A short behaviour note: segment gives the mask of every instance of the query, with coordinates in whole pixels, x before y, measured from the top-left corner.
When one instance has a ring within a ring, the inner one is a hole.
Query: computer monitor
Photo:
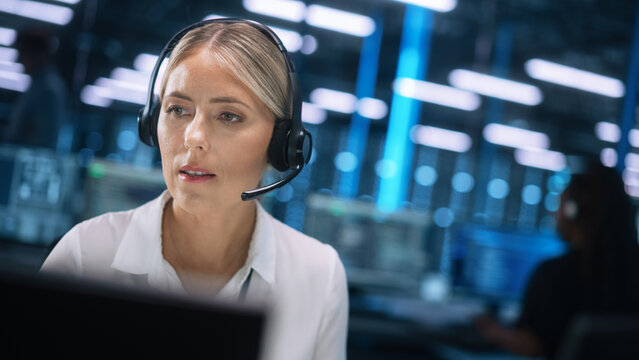
[[[305,233],[333,246],[339,254],[344,265],[351,288],[357,288],[365,291],[384,292],[418,296],[423,275],[429,265],[435,262],[434,255],[426,252],[427,233],[431,223],[429,213],[422,211],[405,209],[390,213],[385,213],[379,210],[374,202],[338,198],[326,194],[314,193],[307,196],[304,229]]]
[[[0,358],[68,358],[157,359],[171,358],[180,359],[201,358],[257,360],[261,355],[266,313],[265,308],[254,304],[241,304],[213,301],[147,291],[84,279],[72,278],[50,273],[31,274],[3,268],[0,272],[0,290],[3,295],[0,301],[0,316],[2,320]]]
[[[73,197],[76,184],[78,180],[79,170],[75,160],[71,154],[59,154],[51,150],[42,148],[33,148],[9,145],[1,145],[0,150],[0,235],[2,239],[28,244],[47,246],[57,239],[70,229],[74,221]]]
[[[458,227],[454,232],[451,248],[451,278],[453,293],[458,296],[466,296],[478,298],[496,304],[506,302],[516,302],[520,301],[531,273],[540,262],[551,257],[557,256],[565,251],[565,243],[559,239],[556,234],[536,231],[524,231],[515,229],[493,228],[477,225],[469,224]]]
[[[159,196],[166,188],[161,168],[157,167],[151,168],[146,168],[130,164],[113,162],[105,159],[95,159],[87,169],[87,175],[85,179],[85,207],[82,217],[86,219],[112,211],[128,210],[139,206]]]

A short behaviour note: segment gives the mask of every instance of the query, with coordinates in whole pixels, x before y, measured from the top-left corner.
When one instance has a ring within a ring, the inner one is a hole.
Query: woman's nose
[[[184,144],[187,149],[198,150],[202,150],[206,151],[210,149],[210,143],[209,145],[207,134],[209,129],[207,124],[206,117],[201,114],[197,113],[196,114],[191,122],[187,127],[184,136],[185,134]]]

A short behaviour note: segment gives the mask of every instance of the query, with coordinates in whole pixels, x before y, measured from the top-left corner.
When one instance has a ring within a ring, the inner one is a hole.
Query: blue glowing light
[[[529,205],[537,205],[541,200],[542,192],[539,186],[531,184],[525,186],[522,190],[522,198],[523,202]]]
[[[438,176],[437,172],[432,166],[423,165],[418,167],[415,171],[414,176],[415,181],[419,184],[423,186],[429,186],[433,185],[436,181]]]
[[[422,105],[419,101],[394,94],[392,99],[386,140],[383,158],[387,161],[392,161],[396,166],[396,170],[392,176],[382,178],[380,183],[377,206],[384,211],[395,211],[406,198],[408,190],[410,171],[412,164],[413,145],[409,137],[410,130],[419,120]],[[396,78],[424,79],[428,66],[431,36],[432,14],[430,10],[418,6],[408,5],[406,7],[400,47]]]
[[[395,176],[397,172],[397,165],[394,161],[386,159],[380,159],[375,165],[375,171],[378,176],[383,179],[389,179]]]
[[[435,211],[433,216],[433,220],[437,226],[445,228],[450,226],[454,222],[455,216],[454,212],[450,209],[446,207],[441,207]]]
[[[374,14],[373,18],[375,22],[375,29],[373,33],[363,39],[359,62],[359,67],[355,94],[358,99],[374,97],[377,81],[378,66],[383,32],[383,12],[379,11]],[[353,198],[359,193],[359,185],[363,159],[365,155],[370,123],[371,120],[361,115],[359,111],[355,111],[352,117],[346,146],[346,150],[354,154],[357,160],[355,167],[352,171],[344,172],[340,173],[339,195],[346,198]]]
[[[509,193],[510,189],[509,183],[502,179],[497,178],[489,181],[487,188],[488,194],[492,197],[496,199],[502,199],[506,197]]]
[[[562,192],[565,188],[570,178],[568,174],[559,173],[549,177],[547,181],[547,185],[549,192],[557,194]]]
[[[458,192],[462,193],[466,193],[470,191],[474,186],[474,180],[473,176],[468,173],[464,172],[458,172],[453,176],[451,181],[453,189]]]
[[[560,202],[560,196],[557,194],[553,193],[549,193],[545,196],[544,203],[545,207],[548,211],[555,212],[558,210]]]
[[[118,135],[117,142],[118,146],[121,150],[128,151],[134,150],[137,144],[137,135],[133,131],[129,130],[122,130]]]
[[[342,151],[335,156],[334,163],[337,169],[343,172],[352,172],[357,168],[358,164],[358,160],[356,156],[351,152],[346,151]]]

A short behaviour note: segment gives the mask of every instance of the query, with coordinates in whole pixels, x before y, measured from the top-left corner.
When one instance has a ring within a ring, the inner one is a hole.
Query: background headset
[[[564,203],[563,208],[563,215],[566,219],[570,220],[574,220],[578,218],[579,214],[579,206],[577,202],[575,200],[571,199],[567,199]]]
[[[139,113],[138,118],[138,124],[139,136],[142,142],[153,147],[158,147],[157,127],[161,105],[161,101],[158,96],[153,93],[160,67],[164,59],[168,57],[182,37],[192,30],[213,23],[221,23],[226,24],[243,23],[251,26],[259,31],[269,39],[279,50],[284,58],[287,68],[292,110],[290,119],[276,119],[271,140],[268,149],[268,159],[271,165],[279,171],[293,170],[289,175],[273,183],[253,190],[244,191],[241,195],[242,200],[246,201],[283,186],[300,173],[303,167],[310,160],[312,148],[312,135],[302,126],[301,113],[302,104],[297,74],[292,61],[279,37],[268,27],[255,21],[233,18],[217,18],[198,22],[186,27],[173,36],[159,55],[150,77],[146,103]]]

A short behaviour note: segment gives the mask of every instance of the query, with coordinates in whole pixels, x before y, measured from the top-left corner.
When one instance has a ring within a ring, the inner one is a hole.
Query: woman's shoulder
[[[284,223],[267,213],[269,221],[272,225],[273,236],[276,244],[277,249],[278,263],[283,261],[298,264],[304,264],[303,268],[310,269],[325,269],[337,266],[342,267],[341,261],[335,249],[330,245],[308,235]],[[283,256],[286,260],[282,259]]]
[[[97,239],[100,241],[109,241],[107,240],[117,241],[121,239],[130,226],[137,226],[141,222],[146,223],[150,222],[151,218],[158,217],[157,212],[162,210],[159,205],[162,201],[161,196],[135,208],[127,210],[107,212],[103,214],[87,219],[77,224],[69,233],[74,232],[79,235],[83,241],[91,241]]]
[[[128,211],[109,212],[81,221],[68,231],[57,243],[49,256],[50,258],[63,257],[73,255],[80,258],[89,258],[96,254],[103,256],[114,252],[131,219],[134,210],[126,210]]]
[[[130,221],[136,209],[129,210],[108,212],[82,221],[75,225],[69,232],[70,233],[74,232],[79,235],[81,235],[81,239],[89,240],[95,238],[118,238],[121,233],[123,232]]]
[[[85,264],[95,264],[95,268],[110,265],[121,243],[129,230],[145,225],[140,223],[140,218],[144,219],[144,223],[149,222],[149,216],[153,209],[154,200],[139,207],[130,210],[109,212],[81,221],[68,231],[57,243],[45,261],[43,267],[52,267],[59,263],[62,267],[72,263],[77,268],[83,268]]]
[[[293,250],[299,251],[305,254],[310,254],[316,257],[320,255],[332,257],[333,256],[337,256],[337,254],[333,247],[292,227],[274,218],[272,218],[275,230],[278,235],[278,241],[281,245]]]

